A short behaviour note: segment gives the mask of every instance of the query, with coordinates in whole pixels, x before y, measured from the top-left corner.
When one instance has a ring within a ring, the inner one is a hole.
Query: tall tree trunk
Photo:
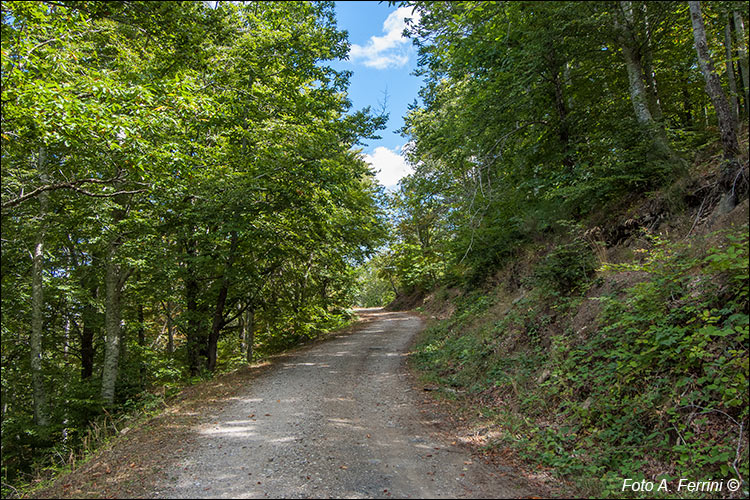
[[[48,425],[47,408],[46,409],[47,399],[42,370],[42,359],[43,355],[42,344],[44,299],[43,294],[43,279],[45,228],[45,220],[49,205],[47,192],[42,192],[39,196],[39,216],[40,226],[37,234],[33,256],[32,275],[32,319],[30,345],[31,349],[30,355],[32,383],[34,420],[37,425],[44,426]],[[36,164],[42,183],[46,183],[46,148],[40,147]]]
[[[734,11],[733,14],[736,38],[737,40],[737,48],[739,56],[739,64],[743,85],[745,105],[745,115],[750,111],[750,102],[748,93],[750,89],[750,74],[748,58],[748,51],[745,42],[745,32],[744,25],[741,14],[737,11]]]
[[[568,110],[567,101],[565,97],[565,87],[569,80],[568,64],[559,59],[554,40],[550,37],[546,43],[546,49],[543,59],[545,63],[545,72],[550,75],[548,79],[551,83],[551,97],[554,104],[557,115],[557,133],[558,139],[563,151],[563,157],[562,162],[564,167],[570,171],[574,164],[573,159],[570,154],[570,133],[568,117]],[[427,248],[424,244],[422,248]]]
[[[89,300],[84,304],[82,313],[83,327],[81,333],[81,380],[89,379],[93,373],[94,353],[94,336],[99,324],[98,317],[98,313],[94,305]],[[92,284],[90,288],[91,298],[96,300],[98,293],[98,285]]]
[[[119,331],[120,338],[119,345],[118,368],[118,374],[119,372],[119,367],[126,362],[128,355],[127,347],[128,340],[127,335],[128,331],[122,328],[122,320],[121,305],[120,307],[120,333]]]
[[[230,281],[230,273],[235,259],[238,240],[237,234],[234,230],[231,234],[231,243],[227,260],[215,307],[212,325],[208,341],[208,351],[207,368],[211,371],[215,370],[217,359],[217,355],[218,341],[221,330],[225,325],[224,318],[224,312]]]
[[[119,266],[114,262],[115,253],[114,249],[110,248],[106,261],[105,292],[105,351],[103,367],[101,396],[104,400],[111,403],[114,398],[114,391],[118,368],[118,360],[120,352],[120,295],[118,287],[119,279]]]
[[[655,120],[649,108],[649,97],[642,77],[643,71],[640,62],[633,51],[629,47],[623,46],[623,54],[626,64],[628,75],[631,100],[637,121],[647,129],[653,132],[653,145],[657,153],[665,157],[672,157],[673,153],[668,143],[663,130]]]
[[[174,353],[174,336],[172,318],[172,306],[171,301],[167,301],[165,308],[167,316],[167,333],[168,335],[167,352],[170,355]]]
[[[651,127],[654,123],[654,119],[648,105],[648,98],[643,76],[643,70],[640,55],[637,51],[635,40],[630,25],[633,21],[632,8],[631,2],[627,1],[621,1],[620,6],[625,18],[625,24],[620,24],[617,20],[615,23],[616,30],[619,34],[619,38],[628,75],[631,100],[637,120],[643,125]]]
[[[563,76],[564,86],[568,88],[572,88],[571,67],[570,62],[565,62],[563,66]],[[569,92],[566,95],[566,99],[567,109],[571,110],[574,106],[572,94],[573,93]]]
[[[739,148],[735,125],[726,95],[722,87],[709,53],[703,20],[699,1],[688,1],[693,29],[695,46],[699,62],[706,84],[706,91],[712,102],[717,115],[722,145],[725,159],[730,162],[734,161],[739,153]]]
[[[114,400],[116,379],[118,375],[121,350],[122,336],[121,322],[122,318],[121,302],[122,298],[122,290],[130,274],[129,270],[125,271],[117,261],[117,254],[122,241],[120,235],[114,235],[108,246],[106,261],[105,284],[105,348],[102,377],[102,386],[101,395],[103,400],[111,404]],[[125,218],[125,210],[117,205],[113,210],[113,225],[116,231],[118,222]]]
[[[137,313],[138,329],[137,340],[141,351],[140,368],[140,385],[143,390],[146,385],[146,372],[145,355],[144,350],[146,346],[145,339],[145,325],[144,310],[143,306],[140,302],[137,307]]]
[[[393,279],[393,276],[389,273],[388,272],[387,276],[393,292],[394,292],[395,298],[398,298],[400,295]]]
[[[102,325],[101,314],[95,304],[100,292],[100,286],[93,267],[100,262],[100,252],[95,248],[90,254],[91,264],[85,264],[74,261],[74,266],[82,270],[79,280],[80,289],[88,291],[88,297],[83,301],[81,317],[83,325],[80,331],[81,369],[81,380],[86,380],[93,375],[94,356],[95,356],[94,340],[96,333],[100,331]],[[74,255],[75,249],[71,246],[70,254]]]
[[[145,326],[144,309],[142,304],[138,304],[137,309],[137,316],[138,326],[137,339],[139,347],[145,347]]]
[[[197,245],[195,239],[191,236],[185,244],[186,256],[184,281],[185,285],[186,314],[187,320],[186,331],[188,364],[191,376],[196,376],[200,370],[200,357],[204,340],[202,328],[201,313],[199,309],[198,297],[200,290],[195,267],[195,260],[197,252]]]
[[[66,365],[68,364],[69,353],[70,341],[70,326],[71,322],[70,315],[67,315],[65,320],[64,331],[63,357]]]
[[[240,354],[244,357],[246,356],[247,348],[247,334],[244,313],[240,312],[238,319],[239,334],[240,346]],[[242,309],[243,306],[241,302],[238,305],[238,309]]]
[[[621,1],[620,6],[625,20],[622,24],[616,20],[615,25],[622,51],[628,75],[631,100],[637,121],[646,129],[652,133],[652,146],[657,154],[665,158],[676,159],[676,156],[669,145],[666,135],[661,125],[657,123],[649,106],[649,93],[645,85],[642,59],[639,49],[640,44],[636,40],[632,30],[633,18],[632,5],[630,1]]]
[[[728,19],[725,28],[725,42],[726,64],[726,71],[730,89],[730,108],[733,119],[736,124],[739,117],[738,102],[738,97],[733,61],[732,52],[731,19]]]
[[[571,154],[570,139],[570,133],[567,102],[564,90],[565,85],[564,68],[567,64],[561,68],[557,67],[551,68],[553,76],[554,98],[555,106],[559,121],[558,132],[558,137],[564,151],[562,164],[570,173],[575,163]]]
[[[207,370],[214,371],[216,367],[217,357],[218,341],[221,330],[224,325],[224,311],[229,285],[228,279],[224,275],[217,298],[212,325],[208,340],[208,347]]]
[[[112,244],[109,250],[106,265],[105,290],[105,349],[103,367],[101,396],[108,403],[113,403],[114,397],[116,380],[118,375],[121,337],[121,270],[120,265],[116,263],[116,245]]]

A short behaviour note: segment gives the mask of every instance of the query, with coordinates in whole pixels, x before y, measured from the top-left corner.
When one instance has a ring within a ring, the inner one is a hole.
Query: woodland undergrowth
[[[516,292],[508,295],[506,285],[467,293],[455,300],[456,311],[447,319],[431,323],[420,340],[413,358],[425,381],[439,384],[450,398],[458,398],[484,415],[495,433],[488,441],[487,451],[509,447],[531,464],[548,469],[555,476],[572,482],[581,494],[623,497],[623,479],[658,481],[666,479],[672,493],[648,492],[644,495],[669,497],[675,494],[680,477],[697,481],[738,479],[744,483],[740,492],[721,491],[720,496],[747,496],[748,458],[748,227],[747,223],[695,237],[672,240],[643,230],[640,247],[630,251],[630,258],[615,264],[597,259],[597,250],[603,247],[571,229],[545,256],[538,258]],[[697,495],[717,496],[716,492]]]

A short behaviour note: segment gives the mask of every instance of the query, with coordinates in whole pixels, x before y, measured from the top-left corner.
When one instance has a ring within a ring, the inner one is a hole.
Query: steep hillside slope
[[[748,188],[739,188],[739,202],[735,207],[718,186],[718,163],[707,158],[695,167],[690,178],[645,197],[635,197],[605,208],[582,225],[573,225],[527,246],[484,287],[470,291],[442,288],[431,293],[418,310],[433,319],[416,346],[413,362],[423,379],[465,410],[468,431],[491,452],[515,453],[556,477],[570,480],[582,495],[638,496],[623,486],[624,479],[662,481],[668,490],[648,492],[648,496],[684,496],[688,490],[679,488],[679,479],[723,481],[721,491],[691,492],[690,496],[747,497],[748,455]],[[728,489],[729,479],[744,481],[738,491]]]

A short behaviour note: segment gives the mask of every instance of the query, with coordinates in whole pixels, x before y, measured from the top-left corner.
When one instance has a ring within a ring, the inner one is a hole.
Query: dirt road
[[[484,464],[473,459],[466,450],[442,441],[435,433],[436,428],[419,412],[419,399],[425,396],[412,387],[404,362],[408,348],[423,322],[415,315],[362,309],[360,315],[371,321],[354,333],[338,335],[327,341],[296,351],[277,360],[276,366],[260,376],[208,423],[195,430],[197,437],[188,455],[167,471],[168,482],[160,486],[153,496],[165,498],[338,498],[520,497],[530,494],[507,479],[500,479]]]

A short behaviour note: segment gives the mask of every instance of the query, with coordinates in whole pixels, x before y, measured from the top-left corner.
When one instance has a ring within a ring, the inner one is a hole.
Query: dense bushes
[[[581,241],[574,242],[558,246],[548,253],[534,269],[533,280],[539,287],[546,287],[559,294],[568,295],[587,281],[596,269],[596,263],[593,253],[587,244]]]

